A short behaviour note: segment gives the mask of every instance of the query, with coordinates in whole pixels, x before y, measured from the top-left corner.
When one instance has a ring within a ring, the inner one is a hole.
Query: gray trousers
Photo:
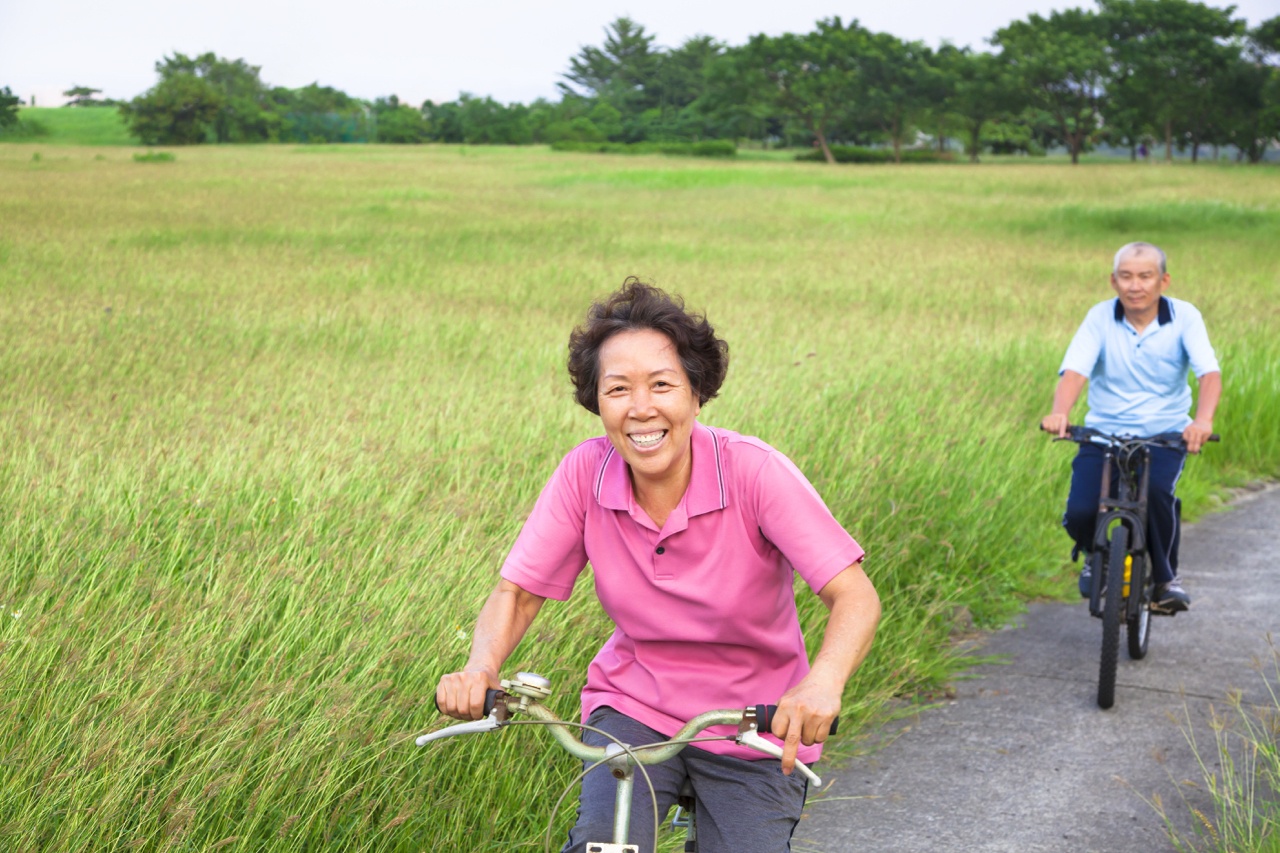
[[[798,774],[783,776],[779,760],[762,756],[762,760],[752,761],[714,754],[690,745],[669,762],[646,767],[656,792],[660,821],[674,804],[685,777],[689,778],[695,791],[699,853],[785,853],[790,850],[790,840],[804,804],[807,782]],[[617,782],[603,765],[584,777],[577,819],[562,853],[584,853],[587,842],[611,842]],[[665,736],[606,706],[593,712],[587,722],[615,736],[625,744],[638,745],[666,740]],[[633,791],[629,842],[637,845],[642,853],[654,851],[652,799],[642,774],[637,769]],[[582,736],[585,743],[598,746],[609,742],[599,734],[587,732]]]

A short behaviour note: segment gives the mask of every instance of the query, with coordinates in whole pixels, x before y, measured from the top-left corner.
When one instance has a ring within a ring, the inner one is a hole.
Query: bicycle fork
[[[1123,583],[1126,589],[1124,594],[1126,618],[1135,616],[1142,605],[1140,593],[1134,597],[1129,594],[1129,569],[1147,569],[1145,562],[1138,566],[1138,561],[1145,560],[1147,545],[1146,518],[1146,500],[1149,478],[1149,460],[1144,458],[1137,494],[1132,494],[1133,483],[1121,475],[1116,497],[1111,497],[1112,468],[1115,463],[1115,454],[1109,448],[1104,456],[1100,491],[1099,512],[1091,555],[1093,578],[1090,600],[1090,615],[1102,617],[1102,594],[1106,584],[1113,581]],[[1126,578],[1106,578],[1109,560],[1099,556],[1109,553],[1111,541],[1110,531],[1113,523],[1118,521],[1130,529],[1128,549],[1132,560],[1126,559]]]

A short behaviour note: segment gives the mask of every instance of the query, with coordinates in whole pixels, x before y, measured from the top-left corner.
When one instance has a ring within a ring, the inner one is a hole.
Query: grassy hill
[[[59,107],[24,107],[19,112],[20,122],[15,128],[0,132],[0,142],[35,142],[53,144],[86,145],[137,145],[141,142],[130,133],[118,111],[113,107],[67,108]]]

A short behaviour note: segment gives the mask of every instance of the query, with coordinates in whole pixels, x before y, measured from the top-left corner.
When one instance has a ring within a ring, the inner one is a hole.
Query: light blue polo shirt
[[[1087,426],[1113,434],[1145,437],[1172,431],[1181,432],[1192,420],[1189,414],[1192,398],[1188,377],[1189,368],[1198,377],[1220,370],[1200,312],[1191,303],[1161,296],[1157,320],[1149,324],[1140,334],[1126,318],[1119,299],[1110,299],[1091,308],[1067,350],[1058,375],[1069,369],[1089,379]]]

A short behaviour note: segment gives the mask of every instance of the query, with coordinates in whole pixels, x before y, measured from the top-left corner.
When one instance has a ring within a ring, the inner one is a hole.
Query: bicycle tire
[[[1133,576],[1131,580],[1131,595],[1140,595],[1136,614],[1127,618],[1127,642],[1129,657],[1133,660],[1141,660],[1146,656],[1150,640],[1151,618],[1150,604],[1153,592],[1150,569],[1147,567],[1145,558],[1135,558]]]
[[[1123,599],[1123,574],[1125,557],[1128,551],[1129,531],[1123,524],[1119,524],[1113,529],[1108,549],[1108,566],[1105,578],[1105,601],[1103,611],[1103,633],[1097,697],[1099,708],[1108,709],[1113,706],[1119,653],[1119,632]]]

